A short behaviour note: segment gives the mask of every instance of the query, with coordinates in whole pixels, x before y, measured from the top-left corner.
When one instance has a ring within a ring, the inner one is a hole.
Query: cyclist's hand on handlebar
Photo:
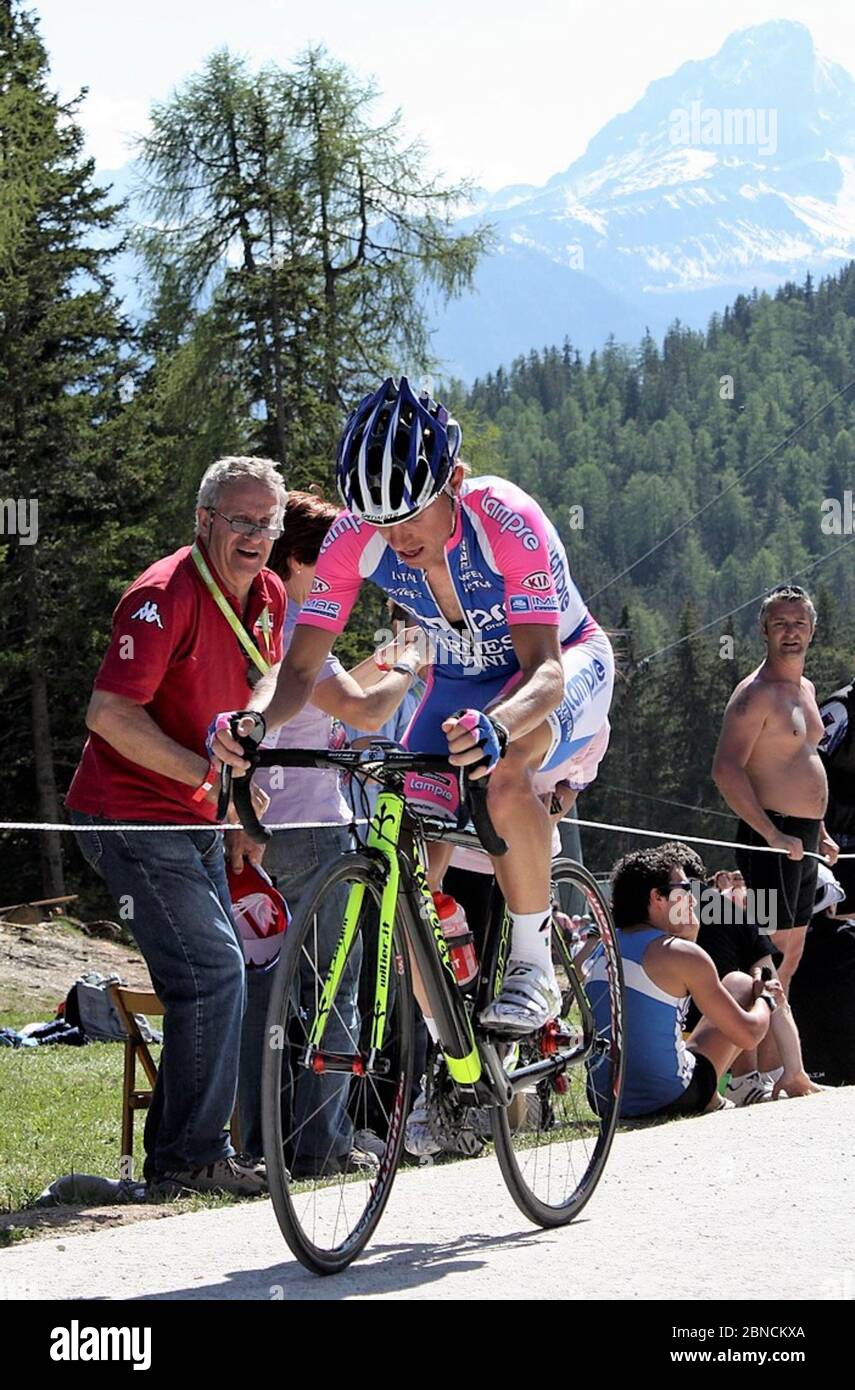
[[[231,720],[240,717],[241,711],[226,711],[216,715],[209,726],[206,738],[206,748],[211,758],[230,765],[237,775],[243,775],[251,765],[243,755],[240,743],[231,732]],[[260,716],[256,714],[248,714],[240,720],[238,727],[240,733],[247,734],[251,732]]]
[[[467,709],[458,712],[443,722],[442,728],[448,738],[451,765],[470,768],[471,780],[477,780],[489,774],[503,755],[508,742],[508,734],[504,726],[483,711]]]

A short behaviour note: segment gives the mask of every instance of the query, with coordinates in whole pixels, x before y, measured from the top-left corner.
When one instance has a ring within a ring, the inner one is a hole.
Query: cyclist
[[[468,478],[459,456],[462,430],[444,406],[413,392],[404,376],[397,385],[391,378],[351,412],[337,454],[337,484],[346,508],[326,535],[313,583],[266,714],[268,731],[294,717],[303,707],[336,636],[343,630],[364,578],[374,581],[427,631],[432,649],[426,692],[407,730],[405,745],[423,752],[448,752],[452,765],[473,768],[473,777],[489,776],[488,808],[495,827],[509,848],[493,865],[511,917],[512,939],[502,990],[481,1017],[493,1031],[519,1036],[537,1030],[558,1013],[560,998],[551,962],[549,897],[552,821],[534,786],[537,773],[554,773],[555,782],[595,735],[604,736],[615,668],[609,640],[587,609],[571,577],[564,548],[556,530],[537,503],[514,484],[497,477]],[[411,776],[407,795],[453,815],[459,803],[455,779]],[[223,715],[218,717],[214,753],[240,770],[248,767]],[[452,850],[440,843],[431,846],[431,887],[438,888]]]

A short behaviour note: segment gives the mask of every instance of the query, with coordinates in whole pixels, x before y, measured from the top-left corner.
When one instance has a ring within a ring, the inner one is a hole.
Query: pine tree
[[[34,18],[15,0],[0,0],[0,379],[0,495],[38,520],[30,535],[8,533],[0,547],[0,639],[5,659],[0,694],[4,715],[0,744],[5,770],[0,802],[10,819],[35,818],[52,822],[60,819],[60,794],[79,752],[86,696],[92,674],[93,606],[102,605],[113,566],[121,564],[123,456],[130,439],[115,428],[122,409],[120,382],[132,365],[123,355],[128,335],[113,298],[106,270],[112,251],[103,245],[118,213],[93,180],[93,163],[82,156],[83,135],[75,120],[80,99],[63,105],[48,87],[48,61]],[[41,835],[43,892],[52,897],[64,892],[62,837],[53,831]],[[12,841],[3,874],[16,874],[15,897],[37,890],[28,841]]]
[[[171,289],[195,308],[187,334],[212,333],[212,319],[239,344],[245,416],[254,419],[257,447],[287,466],[288,481],[294,486],[327,475],[342,416],[364,390],[407,363],[416,372],[431,364],[420,291],[428,284],[446,298],[469,284],[487,230],[452,235],[449,216],[468,186],[444,186],[424,173],[426,154],[419,144],[404,145],[397,116],[382,124],[371,123],[375,88],[360,85],[349,71],[319,49],[309,49],[289,73],[272,65],[256,74],[227,50],[218,52],[169,101],[154,106],[151,133],[140,143],[148,206],[156,224],[138,239],[160,301]]]

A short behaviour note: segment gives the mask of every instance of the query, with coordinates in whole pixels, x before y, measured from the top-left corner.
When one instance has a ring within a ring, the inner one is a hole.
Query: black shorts
[[[763,891],[769,894],[767,931],[771,932],[807,926],[813,915],[817,884],[818,859],[807,857],[799,861],[794,861],[781,854],[766,853],[752,853],[750,848],[736,850],[735,857],[738,867],[744,875],[746,886],[754,892]],[[802,841],[806,850],[816,854],[818,847],[821,821],[784,815],[773,811],[766,811],[768,816],[779,830]],[[738,843],[747,846],[766,845],[766,840],[740,819],[736,836]]]
[[[717,1090],[718,1080],[715,1068],[710,1060],[702,1053],[694,1052],[696,1060],[692,1080],[679,1098],[654,1113],[658,1116],[669,1116],[697,1114],[705,1110]]]

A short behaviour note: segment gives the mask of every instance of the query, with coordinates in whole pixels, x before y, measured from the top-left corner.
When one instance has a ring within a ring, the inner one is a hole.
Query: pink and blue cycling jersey
[[[322,547],[310,596],[300,609],[299,622],[337,633],[343,630],[364,579],[371,580],[433,634],[438,650],[437,660],[444,678],[486,678],[512,674],[519,669],[510,629],[516,624],[548,624],[558,628],[562,648],[581,642],[599,630],[571,578],[566,553],[556,530],[537,503],[514,484],[497,477],[480,477],[463,481],[454,532],[445,546],[447,569],[465,621],[462,627],[451,624],[444,616],[430,588],[425,571],[408,567],[387,543],[380,530],[345,511],[329,530]]]

